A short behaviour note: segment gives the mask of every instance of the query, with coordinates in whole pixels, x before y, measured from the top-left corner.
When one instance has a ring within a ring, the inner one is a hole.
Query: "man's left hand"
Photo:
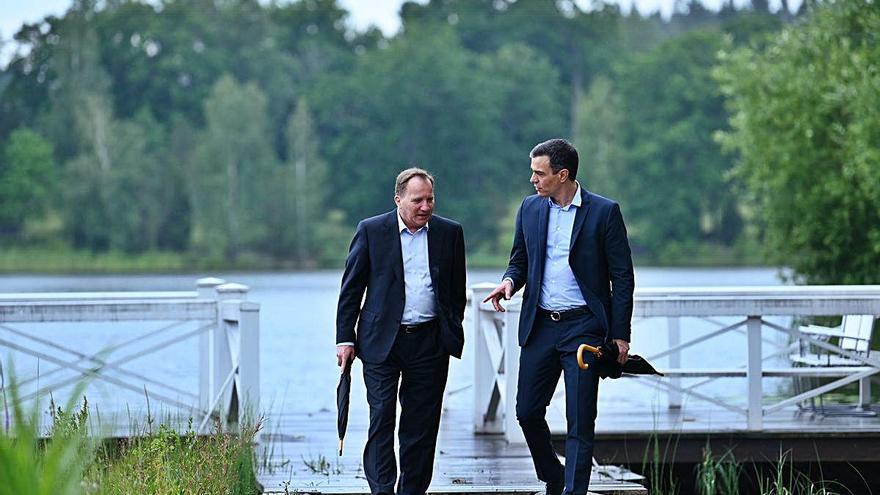
[[[626,361],[628,357],[629,353],[630,346],[628,342],[624,340],[620,339],[613,339],[613,342],[617,344],[619,351],[619,355],[617,360],[619,364],[623,365]]]

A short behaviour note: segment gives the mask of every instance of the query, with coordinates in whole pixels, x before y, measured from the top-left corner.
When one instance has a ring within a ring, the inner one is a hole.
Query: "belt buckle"
[[[404,333],[408,334],[412,334],[415,333],[418,329],[418,325],[405,325],[404,329]]]
[[[555,322],[559,322],[561,319],[561,313],[558,311],[551,311],[550,314],[550,319]]]

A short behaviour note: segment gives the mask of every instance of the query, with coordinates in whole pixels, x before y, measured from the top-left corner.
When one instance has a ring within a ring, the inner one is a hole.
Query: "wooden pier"
[[[667,340],[641,352],[667,374],[665,378],[628,378],[662,393],[662,400],[614,401],[600,391],[595,456],[598,462],[592,473],[591,491],[595,493],[645,493],[642,477],[617,465],[639,471],[650,441],[675,445],[673,455],[660,461],[683,465],[684,478],[691,476],[706,444],[718,455],[731,450],[740,462],[772,462],[784,452],[795,462],[862,466],[861,471],[874,486],[880,486],[880,411],[872,387],[880,376],[880,362],[868,335],[854,348],[843,321],[875,321],[880,312],[880,286],[808,286],[798,287],[657,288],[636,292],[636,327],[655,318],[666,319],[664,327],[651,327],[652,333],[667,332]],[[180,409],[183,417],[195,417],[202,432],[213,416],[234,422],[243,410],[260,410],[259,304],[247,300],[248,287],[212,279],[200,280],[196,291],[135,293],[0,294],[0,347],[53,367],[36,374],[42,380],[22,379],[31,395],[46,395],[87,377]],[[514,338],[519,301],[511,301],[502,315],[479,303],[491,287],[474,286],[468,318],[465,357],[450,376],[450,395],[441,425],[431,493],[532,493],[542,491],[513,413],[519,349]],[[308,413],[296,407],[269,415],[258,445],[259,478],[267,493],[368,493],[361,462],[368,416],[364,406],[352,408],[344,456],[337,456],[336,411],[331,409]],[[109,358],[71,343],[32,335],[23,325],[65,323],[139,322],[147,333],[122,335],[112,350],[127,349],[124,356]],[[191,390],[176,382],[158,379],[131,365],[132,361],[188,339],[198,340],[198,352],[188,354],[199,364]],[[561,396],[554,399],[547,417],[559,448],[564,434]],[[702,343],[734,334],[741,336],[737,363],[722,363],[715,357],[738,350],[730,342],[707,349]],[[840,316],[840,328],[826,328],[820,333],[800,322],[814,316]],[[792,352],[805,350],[824,352],[822,360],[807,366],[792,359]],[[842,397],[828,394],[849,386],[858,400],[848,409],[840,403],[822,407]],[[688,351],[705,357],[696,369],[681,366]],[[705,388],[717,380],[727,380],[723,386]],[[773,385],[781,379],[789,385],[781,390]],[[117,425],[122,435],[131,430]]]
[[[352,411],[343,456],[337,456],[336,411],[325,411],[312,414],[304,413],[280,414],[267,421],[257,456],[261,463],[259,479],[266,493],[295,493],[354,494],[370,493],[361,462],[367,427],[367,411]],[[536,479],[532,462],[526,447],[522,445],[509,445],[502,435],[484,435],[474,433],[468,410],[444,410],[438,442],[433,479],[429,494],[531,494],[543,491],[544,485]],[[590,486],[591,493],[614,495],[634,495],[647,493],[640,483],[642,477],[627,470],[612,466],[598,466],[593,469]]]

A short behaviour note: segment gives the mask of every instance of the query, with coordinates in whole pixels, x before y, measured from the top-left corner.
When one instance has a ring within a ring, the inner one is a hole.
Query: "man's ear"
[[[565,182],[569,179],[569,175],[570,171],[567,169],[561,169],[559,173],[560,182]]]
[[[397,206],[399,207],[401,202],[401,199],[399,195],[395,195],[394,197],[394,201]]]

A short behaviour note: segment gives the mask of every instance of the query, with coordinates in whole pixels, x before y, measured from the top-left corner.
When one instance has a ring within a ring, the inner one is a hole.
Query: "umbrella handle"
[[[585,370],[589,368],[589,364],[584,362],[583,358],[583,354],[585,350],[592,353],[598,357],[602,357],[602,352],[599,348],[586,344],[581,344],[577,351],[577,361],[580,368]]]

